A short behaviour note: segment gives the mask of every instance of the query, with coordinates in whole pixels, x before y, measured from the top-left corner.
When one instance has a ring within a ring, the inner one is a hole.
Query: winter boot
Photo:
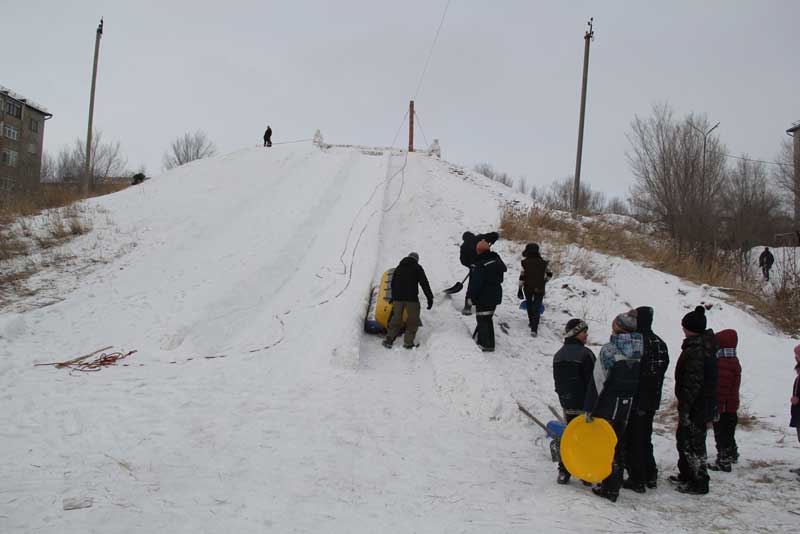
[[[658,484],[657,483],[657,478],[652,478],[654,479],[648,480],[644,483],[648,489],[656,489]]]
[[[699,483],[687,482],[676,485],[675,490],[681,493],[695,495],[704,495],[709,493],[708,483],[703,484]]]
[[[420,346],[419,343],[414,343],[410,345],[408,345],[404,344],[402,348],[409,349],[409,350]]]
[[[472,315],[472,306],[471,305],[469,306],[465,306],[462,310],[461,312],[463,316],[468,316]]]
[[[732,470],[731,464],[721,460],[717,459],[715,463],[708,464],[707,469],[714,471],[731,472]]]
[[[679,474],[677,475],[670,475],[668,478],[669,482],[676,485],[683,484],[688,482],[689,481]]]
[[[613,503],[617,502],[618,497],[618,493],[613,492],[600,488],[593,488],[592,491],[594,494],[609,500]]]
[[[636,482],[630,479],[623,480],[622,486],[623,488],[632,490],[634,492],[642,494],[646,492],[645,484],[640,482]]]
[[[393,344],[393,340],[391,340],[388,338],[386,338],[382,343],[383,346],[388,349],[391,349]]]
[[[570,480],[571,476],[569,472],[564,469],[559,468],[558,472],[557,481],[558,484],[563,485],[568,484]]]
[[[538,337],[538,332],[534,330],[532,330],[531,333],[531,337],[535,338]]]

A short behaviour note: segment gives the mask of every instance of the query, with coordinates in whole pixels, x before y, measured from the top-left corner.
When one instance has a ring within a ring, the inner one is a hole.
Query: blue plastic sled
[[[523,299],[520,303],[519,308],[521,310],[527,310],[527,301]],[[539,315],[543,315],[545,310],[544,304],[542,303],[539,307]]]

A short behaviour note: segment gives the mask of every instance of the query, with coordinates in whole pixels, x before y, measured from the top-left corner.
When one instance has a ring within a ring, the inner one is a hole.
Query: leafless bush
[[[500,183],[508,187],[513,187],[514,181],[510,175],[504,172],[496,171],[492,166],[487,163],[479,163],[474,167],[474,171],[492,180]]]
[[[203,132],[199,130],[193,133],[188,132],[173,141],[169,150],[163,155],[163,164],[165,169],[170,169],[190,162],[196,160],[212,156],[216,153],[216,147],[213,142],[208,139],[207,135]]]
[[[55,158],[48,154],[43,155],[42,176],[42,182],[60,182],[73,183],[82,181],[86,171],[86,139],[77,138],[71,147],[63,147]],[[120,142],[104,142],[102,131],[94,131],[92,141],[91,156],[89,164],[89,176],[92,184],[102,183],[110,178],[127,176],[127,159],[122,152]]]

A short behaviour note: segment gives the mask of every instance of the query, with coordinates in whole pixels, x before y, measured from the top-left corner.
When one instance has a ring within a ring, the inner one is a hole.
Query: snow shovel
[[[460,282],[455,283],[452,287],[448,288],[443,291],[446,294],[455,294],[459,292],[463,289],[463,283],[469,278],[470,274],[468,272],[464,279]]]

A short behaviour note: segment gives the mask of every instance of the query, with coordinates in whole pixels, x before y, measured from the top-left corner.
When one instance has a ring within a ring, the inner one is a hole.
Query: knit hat
[[[618,315],[612,322],[612,328],[616,331],[627,333],[632,333],[636,331],[637,324],[636,311],[632,310]]]
[[[738,343],[738,336],[736,331],[732,329],[726,329],[716,333],[716,338],[718,342],[721,349],[730,348],[736,348]]]
[[[530,243],[526,245],[526,246],[522,254],[525,258],[529,257],[539,255],[540,249],[539,245],[536,243]]]
[[[462,241],[465,241],[470,240],[476,236],[471,232],[469,231],[465,231],[462,235]]]
[[[585,321],[580,319],[574,318],[568,321],[566,325],[565,332],[565,339],[567,339],[575,337],[584,331],[588,330],[588,326]]]
[[[682,327],[691,332],[698,334],[702,334],[707,329],[707,322],[705,314],[706,309],[702,306],[697,306],[694,311],[687,313],[683,318],[681,323]]]
[[[408,254],[408,257],[413,259],[418,262],[419,260],[419,254],[415,252],[412,252]]]
[[[477,243],[476,248],[477,255],[487,251],[490,250],[491,245],[485,240],[481,240]]]

